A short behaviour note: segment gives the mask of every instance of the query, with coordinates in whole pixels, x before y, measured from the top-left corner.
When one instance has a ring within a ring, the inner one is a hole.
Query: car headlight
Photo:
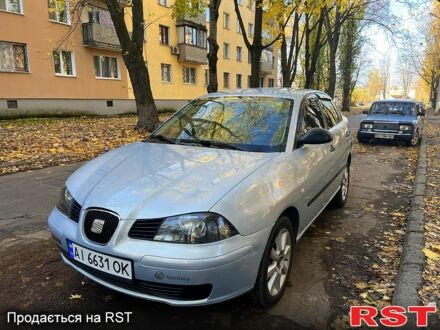
[[[373,128],[373,124],[369,123],[362,123],[361,126],[361,128],[366,129],[371,129]]]
[[[236,235],[238,232],[228,220],[217,214],[213,213],[196,213],[192,214],[188,214],[166,218],[159,229],[154,239],[156,241],[173,242],[177,243],[198,244],[208,243],[220,241]]]
[[[412,130],[412,126],[410,125],[399,125],[399,130],[402,131],[408,131]]]
[[[56,207],[58,210],[67,216],[69,216],[70,210],[74,202],[74,198],[73,197],[65,186],[61,189],[61,190],[58,202],[57,201]]]

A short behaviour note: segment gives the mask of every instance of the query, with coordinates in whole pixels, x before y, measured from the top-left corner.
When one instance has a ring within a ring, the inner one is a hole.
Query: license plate
[[[90,267],[115,276],[121,277],[127,279],[132,279],[132,262],[127,260],[111,256],[104,254],[85,248],[70,241],[68,241],[69,254],[71,258]]]
[[[394,139],[394,135],[392,134],[386,134],[376,133],[375,136],[375,138],[386,139]]]

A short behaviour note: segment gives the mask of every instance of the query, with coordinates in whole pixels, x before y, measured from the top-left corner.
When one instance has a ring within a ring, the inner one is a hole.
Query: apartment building
[[[90,112],[104,114],[124,113],[135,110],[133,91],[121,56],[119,43],[107,9],[102,0],[90,0],[78,11],[73,11],[74,0],[0,0],[0,114],[13,114],[19,112]],[[146,61],[149,69],[152,88],[158,107],[177,108],[192,98],[205,94],[208,81],[207,51],[208,13],[193,17],[173,18],[172,11],[173,0],[144,0],[146,28],[144,48]],[[251,70],[248,51],[244,44],[234,9],[233,0],[223,0],[220,10],[220,17],[218,29],[219,56],[218,73],[219,89],[223,90],[248,87]],[[271,87],[276,85],[277,50],[264,50],[261,66],[261,86]],[[254,6],[253,0],[240,0],[240,8],[249,35],[253,34]],[[129,4],[129,0],[120,0],[121,6]]]

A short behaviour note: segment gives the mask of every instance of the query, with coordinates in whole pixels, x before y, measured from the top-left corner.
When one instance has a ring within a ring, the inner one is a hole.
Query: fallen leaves
[[[72,300],[78,300],[82,299],[82,295],[78,294],[71,294],[69,298],[67,299]]]
[[[117,147],[121,145],[141,140],[147,137],[147,134],[140,134],[134,130],[137,118],[136,116],[118,116],[116,117],[83,117],[61,118],[41,118],[0,121],[0,175],[88,160],[106,151]],[[169,115],[161,115],[159,119],[163,120]]]
[[[440,117],[431,115],[429,118],[429,123],[426,128],[427,158],[428,163],[427,170],[427,181],[425,195],[425,207],[424,211],[425,217],[425,247],[423,251],[426,257],[425,266],[423,276],[424,281],[422,287],[419,291],[420,297],[425,305],[432,304],[440,305],[440,302],[440,204]]]

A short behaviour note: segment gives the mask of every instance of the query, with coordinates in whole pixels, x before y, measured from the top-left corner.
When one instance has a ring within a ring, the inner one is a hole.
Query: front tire
[[[292,260],[291,256],[293,247],[296,240],[296,235],[289,217],[283,215],[277,221],[271,233],[261,262],[255,286],[251,293],[252,299],[255,305],[263,308],[267,308],[278,302],[281,298],[284,292],[287,283],[291,268]]]
[[[350,165],[348,162],[347,164],[343,171],[343,177],[342,179],[340,188],[337,193],[333,198],[331,202],[330,201],[330,206],[333,208],[341,208],[345,206],[348,196],[349,187],[350,183]]]
[[[406,142],[406,145],[409,147],[413,146],[417,146],[419,144],[420,140],[420,135],[418,129],[412,138],[411,141]]]

